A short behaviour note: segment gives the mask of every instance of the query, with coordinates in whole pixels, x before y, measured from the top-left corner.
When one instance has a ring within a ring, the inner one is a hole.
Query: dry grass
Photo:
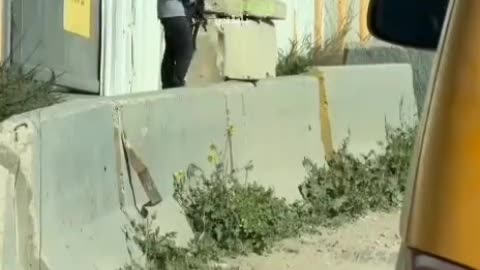
[[[55,76],[52,72],[51,78],[47,81],[40,81],[34,78],[38,72],[37,67],[26,72],[23,72],[21,67],[10,66],[3,64],[0,67],[0,122],[14,115],[55,104],[61,101],[59,95],[54,92],[53,88],[55,81]]]
[[[344,42],[351,29],[352,21],[356,17],[352,15],[352,9],[351,7],[346,20],[337,32],[323,43],[323,46],[317,46],[315,41],[309,34],[300,40],[290,40],[290,48],[286,51],[280,50],[276,70],[277,75],[280,76],[300,74],[307,72],[310,67],[318,65],[329,65],[340,61],[338,59],[343,59],[344,51]]]

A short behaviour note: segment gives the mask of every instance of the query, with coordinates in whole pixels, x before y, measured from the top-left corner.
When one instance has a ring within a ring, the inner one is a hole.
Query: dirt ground
[[[297,239],[289,239],[279,243],[272,253],[264,256],[250,255],[227,262],[228,266],[240,270],[334,270],[383,270],[394,269],[395,262],[399,244],[398,230],[399,226],[399,212],[389,214],[381,213],[372,213],[351,224],[347,224],[335,230],[322,229],[319,235],[307,235]]]

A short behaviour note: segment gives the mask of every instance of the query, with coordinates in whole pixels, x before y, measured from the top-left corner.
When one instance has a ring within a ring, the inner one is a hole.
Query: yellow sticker
[[[90,38],[91,34],[91,0],[64,0],[64,30],[81,36],[86,38]]]

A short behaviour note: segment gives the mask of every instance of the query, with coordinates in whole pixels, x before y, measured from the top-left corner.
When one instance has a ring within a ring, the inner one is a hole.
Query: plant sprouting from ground
[[[313,66],[333,64],[339,62],[340,58],[343,62],[344,46],[344,42],[349,32],[350,32],[352,23],[355,16],[352,15],[352,7],[350,7],[349,13],[345,21],[333,35],[320,45],[318,45],[314,38],[310,35],[306,35],[300,40],[294,39],[290,41],[289,49],[285,51],[280,50],[278,56],[278,60],[276,68],[276,73],[278,76],[293,75],[305,73]]]
[[[340,147],[328,162],[328,166],[320,167],[308,159],[304,159],[304,165],[307,171],[306,179],[299,189],[305,201],[310,208],[314,216],[329,222],[359,217],[368,211],[387,210],[398,207],[401,202],[406,182],[410,160],[415,139],[415,132],[416,128],[404,123],[401,127],[395,128],[387,127],[386,143],[381,145],[383,149],[378,153],[373,152],[359,157],[348,152],[348,140]]]
[[[348,152],[348,140],[338,149],[326,166],[319,166],[307,159],[303,161],[308,174],[303,184],[299,187],[303,200],[290,204],[275,195],[273,190],[261,186],[242,177],[253,169],[251,163],[239,170],[226,169],[221,153],[215,146],[211,146],[208,159],[213,168],[210,174],[193,164],[185,170],[174,175],[174,197],[184,210],[195,236],[187,249],[175,246],[175,234],[170,233],[163,235],[148,222],[144,225],[133,223],[129,235],[140,248],[147,260],[146,266],[132,264],[125,270],[188,269],[218,269],[213,263],[222,257],[255,252],[260,254],[268,251],[276,241],[295,236],[314,226],[333,226],[358,217],[369,211],[387,211],[397,208],[401,202],[414,142],[416,127],[405,123],[397,128],[387,127],[386,143],[380,145],[382,150],[358,157]]]
[[[131,221],[131,224],[125,228],[125,233],[127,240],[133,241],[145,257],[146,264],[141,264],[132,259],[132,263],[123,268],[123,270],[214,270],[219,269],[211,261],[215,261],[215,250],[203,243],[201,244],[195,241],[191,242],[188,247],[181,247],[176,244],[176,234],[172,232],[164,234],[160,233],[160,228],[153,226],[154,217],[148,219],[144,222],[139,222]]]
[[[175,190],[174,197],[184,210],[198,241],[213,241],[221,251],[228,255],[250,252],[261,253],[268,250],[274,242],[283,238],[296,235],[301,226],[297,212],[284,199],[276,197],[272,189],[263,187],[253,182],[239,180],[239,173],[246,173],[252,169],[251,164],[233,173],[225,171],[224,163],[217,158],[223,155],[212,145],[209,160],[214,169],[209,175],[195,165],[190,165],[186,171],[177,175],[175,181]]]

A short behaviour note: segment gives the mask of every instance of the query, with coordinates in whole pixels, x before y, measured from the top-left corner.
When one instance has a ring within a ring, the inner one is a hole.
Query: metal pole
[[[293,9],[293,40],[296,42],[298,42],[298,24],[297,11],[295,7]]]
[[[338,0],[338,16],[337,29],[338,33],[343,33],[341,32],[345,31],[345,27],[347,27],[348,17],[349,16],[348,12],[349,0]],[[340,46],[342,51],[345,45],[345,35],[341,35],[340,38]]]
[[[314,18],[315,22],[314,27],[314,43],[317,48],[319,48],[323,47],[324,37],[324,10],[325,4],[324,0],[315,0],[315,14]]]
[[[362,44],[367,43],[371,36],[368,29],[367,24],[367,17],[369,2],[369,0],[360,0],[360,36],[360,40]]]

